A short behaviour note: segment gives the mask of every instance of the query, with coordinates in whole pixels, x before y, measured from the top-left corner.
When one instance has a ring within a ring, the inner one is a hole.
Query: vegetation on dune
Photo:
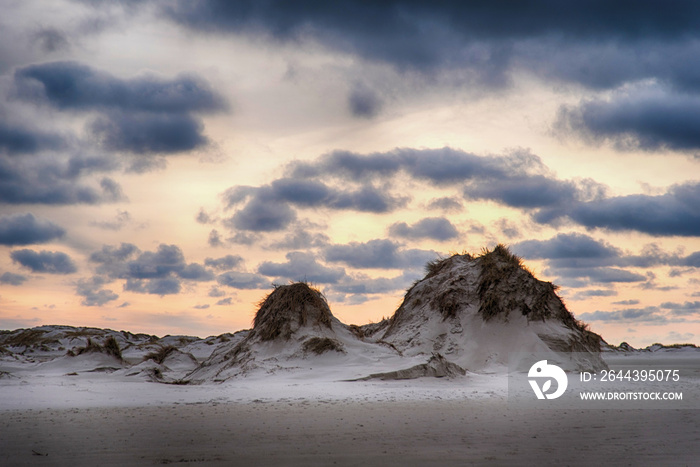
[[[169,355],[178,350],[175,346],[160,346],[158,350],[149,353],[144,357],[143,361],[152,360],[158,364],[162,364]]]
[[[313,337],[306,340],[303,345],[303,349],[305,353],[310,353],[321,354],[330,351],[344,353],[343,345],[337,340],[325,337]]]
[[[109,336],[102,345],[93,341],[90,337],[87,340],[86,346],[67,351],[67,356],[76,356],[89,353],[102,353],[113,356],[119,360],[123,360],[119,344],[113,336]]]
[[[293,332],[293,325],[302,326],[309,324],[324,326],[330,329],[332,316],[328,305],[324,296],[316,289],[303,282],[298,282],[287,285],[275,286],[274,290],[260,302],[259,309],[254,319],[253,328],[255,335],[264,341],[271,340],[278,338],[289,339]]]

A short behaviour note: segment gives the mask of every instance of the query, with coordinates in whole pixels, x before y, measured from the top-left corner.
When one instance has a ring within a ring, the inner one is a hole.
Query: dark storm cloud
[[[24,283],[27,279],[27,277],[22,275],[9,272],[4,272],[0,277],[0,283],[16,286],[19,286]]]
[[[99,117],[91,123],[89,129],[104,148],[113,151],[124,151],[138,154],[143,153],[175,153],[189,151],[208,144],[209,140],[202,134],[204,127],[201,121],[187,114],[131,113],[117,112],[104,117]]]
[[[205,268],[201,265],[196,263],[192,263],[185,266],[176,273],[180,278],[189,280],[198,281],[210,281],[214,279],[214,274],[210,271]]]
[[[579,224],[589,228],[597,227],[615,231],[633,230],[653,235],[686,236],[700,236],[700,183],[687,183],[672,186],[667,193],[660,195],[631,195],[594,200],[574,205],[565,210],[542,210],[534,216],[535,220],[545,223],[550,222],[560,217],[567,217]]]
[[[16,155],[27,154],[33,154],[45,149],[59,150],[65,148],[68,142],[66,137],[58,134],[44,132],[39,130],[11,124],[4,122],[0,122],[0,154]]]
[[[0,157],[0,203],[15,204],[38,204],[57,205],[80,204],[95,204],[118,201],[123,199],[123,195],[119,186],[115,181],[104,177],[99,184],[99,188],[85,184],[77,177],[82,173],[89,170],[99,170],[88,162],[82,166],[78,160],[74,160],[73,164],[47,158],[36,156],[31,158],[14,158]]]
[[[421,239],[426,238],[441,241],[449,240],[457,237],[459,233],[453,224],[447,219],[440,217],[423,218],[411,226],[404,222],[395,223],[389,227],[389,235],[410,239]]]
[[[69,256],[62,252],[54,252],[43,250],[39,252],[27,249],[12,251],[10,255],[13,261],[22,265],[37,273],[62,274],[70,274],[77,271],[77,267]]]
[[[671,253],[663,251],[657,244],[646,245],[639,254],[630,254],[603,241],[596,240],[584,234],[572,233],[568,234],[562,233],[548,240],[528,240],[511,245],[513,252],[528,259],[546,259],[549,267],[547,274],[558,276],[558,282],[564,283],[571,287],[584,287],[593,283],[606,284],[630,282],[644,282],[643,287],[656,287],[653,280],[649,281],[649,270],[646,277],[625,268],[649,268],[657,266],[690,266],[696,252],[688,256],[683,256],[678,252]],[[584,292],[579,292],[576,296],[583,296]]]
[[[693,267],[700,268],[700,251],[691,254],[681,260],[680,265],[689,266]]]
[[[183,1],[163,5],[164,12],[178,22],[192,28],[210,32],[265,33],[279,40],[297,40],[304,37],[312,37],[328,47],[362,56],[368,59],[421,70],[461,66],[490,70],[502,68],[509,63],[508,45],[516,41],[536,41],[540,39],[556,39],[561,46],[581,41],[594,43],[646,41],[650,40],[669,41],[695,36],[700,25],[700,8],[692,1],[674,2],[673,7],[661,9],[656,2],[640,1],[614,5],[604,1],[571,2],[563,3],[551,0],[512,2],[422,2],[410,1],[364,2],[341,1],[330,4],[309,1],[231,2],[213,0],[195,3]]]
[[[315,207],[322,206],[334,209],[346,209],[364,212],[384,213],[403,205],[404,200],[393,196],[371,185],[362,186],[354,190],[342,190],[331,188],[319,181],[284,178],[273,181],[270,187],[261,189],[258,196],[279,201],[284,201],[302,207]]]
[[[121,79],[77,62],[51,62],[19,68],[15,73],[15,82],[20,96],[25,99],[39,102],[45,101],[60,109],[89,110],[98,109],[117,109],[131,111],[179,113],[188,112],[210,112],[224,110],[227,106],[222,97],[215,93],[204,80],[193,75],[181,75],[173,79],[164,79],[148,75],[130,79]]]
[[[651,151],[661,150],[696,151],[700,148],[700,133],[696,130],[700,124],[700,97],[666,90],[659,90],[655,92],[640,90],[636,94],[633,90],[623,94],[617,94],[607,100],[596,99],[583,102],[575,107],[561,107],[555,127],[561,130],[572,130],[594,140],[613,142],[618,148],[631,150],[640,149]]]
[[[400,0],[381,2],[357,2],[346,0],[330,4],[308,1],[229,2],[222,0],[191,2],[182,0],[160,6],[165,16],[186,27],[215,34],[229,33],[264,36],[275,42],[301,43],[315,41],[332,51],[355,55],[366,60],[390,65],[401,71],[418,72],[433,78],[445,71],[457,71],[458,81],[483,89],[498,90],[510,84],[514,75],[523,71],[549,81],[579,84],[597,91],[618,89],[631,83],[654,82],[667,85],[673,94],[657,98],[645,96],[614,97],[611,101],[593,100],[563,112],[560,121],[566,121],[566,126],[598,139],[608,139],[620,146],[694,151],[700,148],[700,142],[696,131],[699,115],[697,98],[679,93],[700,93],[700,68],[696,59],[700,51],[700,6],[692,0],[680,0],[663,9],[654,1],[618,2],[613,4],[602,0],[567,2],[540,0],[516,2],[438,2]],[[381,100],[371,89],[356,86],[349,95],[348,104],[354,116],[371,118],[380,110]]]
[[[182,75],[169,79],[146,75],[130,79],[123,79],[77,62],[51,62],[19,68],[15,73],[14,78],[18,96],[26,101],[48,104],[58,109],[81,112],[96,111],[100,113],[86,128],[106,150],[128,152],[138,154],[146,153],[167,154],[183,152],[207,145],[209,141],[203,134],[203,123],[192,113],[211,113],[226,110],[227,104],[223,97],[212,90],[206,81],[194,75]]]
[[[463,190],[467,199],[483,199],[496,201],[511,207],[522,208],[531,208],[553,206],[575,201],[580,193],[579,189],[573,182],[557,180],[540,175],[531,176],[517,176],[473,182]]]
[[[32,213],[26,213],[0,217],[0,244],[12,246],[17,245],[26,245],[44,243],[63,237],[65,234],[65,229],[49,221],[42,219],[37,219]]]
[[[531,208],[563,204],[600,195],[605,190],[590,179],[577,182],[558,180],[550,173],[539,157],[526,151],[517,151],[501,156],[481,156],[446,147],[438,149],[422,149],[398,148],[389,152],[364,155],[338,151],[322,156],[314,162],[299,162],[291,164],[288,169],[295,180],[325,176],[337,178],[344,181],[385,179],[401,172],[417,180],[424,180],[436,186],[462,186],[466,198],[490,199],[515,207]]]
[[[529,259],[539,259],[562,260],[573,261],[578,260],[593,259],[597,261],[614,260],[620,257],[621,251],[614,247],[605,243],[583,234],[573,233],[569,234],[561,233],[548,240],[528,240],[520,242],[512,246],[512,250],[517,254]]]
[[[398,269],[421,268],[428,262],[435,259],[437,253],[433,251],[414,249],[402,249],[400,245],[387,239],[375,239],[364,243],[354,242],[343,245],[331,245],[323,249],[325,259],[330,262],[338,262],[346,264],[351,267],[360,268]]]
[[[334,268],[325,266],[317,262],[315,255],[303,252],[291,252],[286,255],[287,263],[262,262],[258,268],[258,273],[269,277],[273,277],[297,281],[307,281],[321,284],[332,284],[336,283],[346,275],[344,268]]]
[[[265,232],[284,230],[290,223],[296,219],[296,214],[288,205],[275,202],[273,199],[266,199],[256,196],[246,204],[246,206],[234,214],[231,218],[227,220],[227,224],[237,229],[258,232]]]

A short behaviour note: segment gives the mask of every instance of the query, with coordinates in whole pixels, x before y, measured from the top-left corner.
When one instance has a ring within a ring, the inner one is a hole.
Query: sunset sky
[[[427,260],[506,243],[538,278],[556,283],[570,311],[611,343],[700,342],[700,2],[522,1],[428,2],[416,1],[58,1],[3,0],[0,21],[0,330],[54,324],[103,327],[156,334],[214,335],[250,327],[257,302],[276,284],[305,279],[324,291],[334,314],[346,323],[362,324],[392,315],[408,286],[423,275]]]

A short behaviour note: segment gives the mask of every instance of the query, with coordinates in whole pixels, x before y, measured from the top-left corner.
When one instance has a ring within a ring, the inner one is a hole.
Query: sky
[[[322,290],[336,316],[346,323],[363,324],[393,315],[407,288],[424,275],[426,261],[506,244],[539,279],[555,282],[569,310],[612,344],[700,343],[700,61],[700,4],[693,1],[376,1],[68,1],[3,0],[0,27],[0,330],[51,324],[103,327],[156,334],[214,335],[249,328],[258,303],[275,285],[303,279]]]

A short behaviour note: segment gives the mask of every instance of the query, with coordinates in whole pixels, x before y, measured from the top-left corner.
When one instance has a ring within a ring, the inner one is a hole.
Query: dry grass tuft
[[[344,354],[344,349],[342,344],[337,340],[325,337],[312,337],[304,342],[303,347],[304,352],[308,353],[312,352],[319,355],[326,352],[331,351],[339,352]]]
[[[10,333],[1,343],[6,347],[14,347],[37,348],[43,345],[50,344],[57,344],[59,340],[43,337],[48,331],[35,329],[26,329],[16,333]]]
[[[151,360],[159,364],[162,364],[168,356],[178,349],[173,346],[161,346],[159,349],[144,356],[144,361]]]
[[[263,341],[272,340],[278,338],[289,339],[296,328],[310,324],[331,328],[332,315],[326,301],[321,292],[305,283],[298,282],[287,285],[278,286],[266,297],[261,301],[259,310],[254,318],[253,329],[256,335]]]
[[[67,356],[76,356],[88,353],[102,353],[113,356],[122,362],[123,359],[119,345],[114,336],[109,336],[103,345],[95,342],[90,338],[87,339],[86,347],[81,347],[67,352]]]

